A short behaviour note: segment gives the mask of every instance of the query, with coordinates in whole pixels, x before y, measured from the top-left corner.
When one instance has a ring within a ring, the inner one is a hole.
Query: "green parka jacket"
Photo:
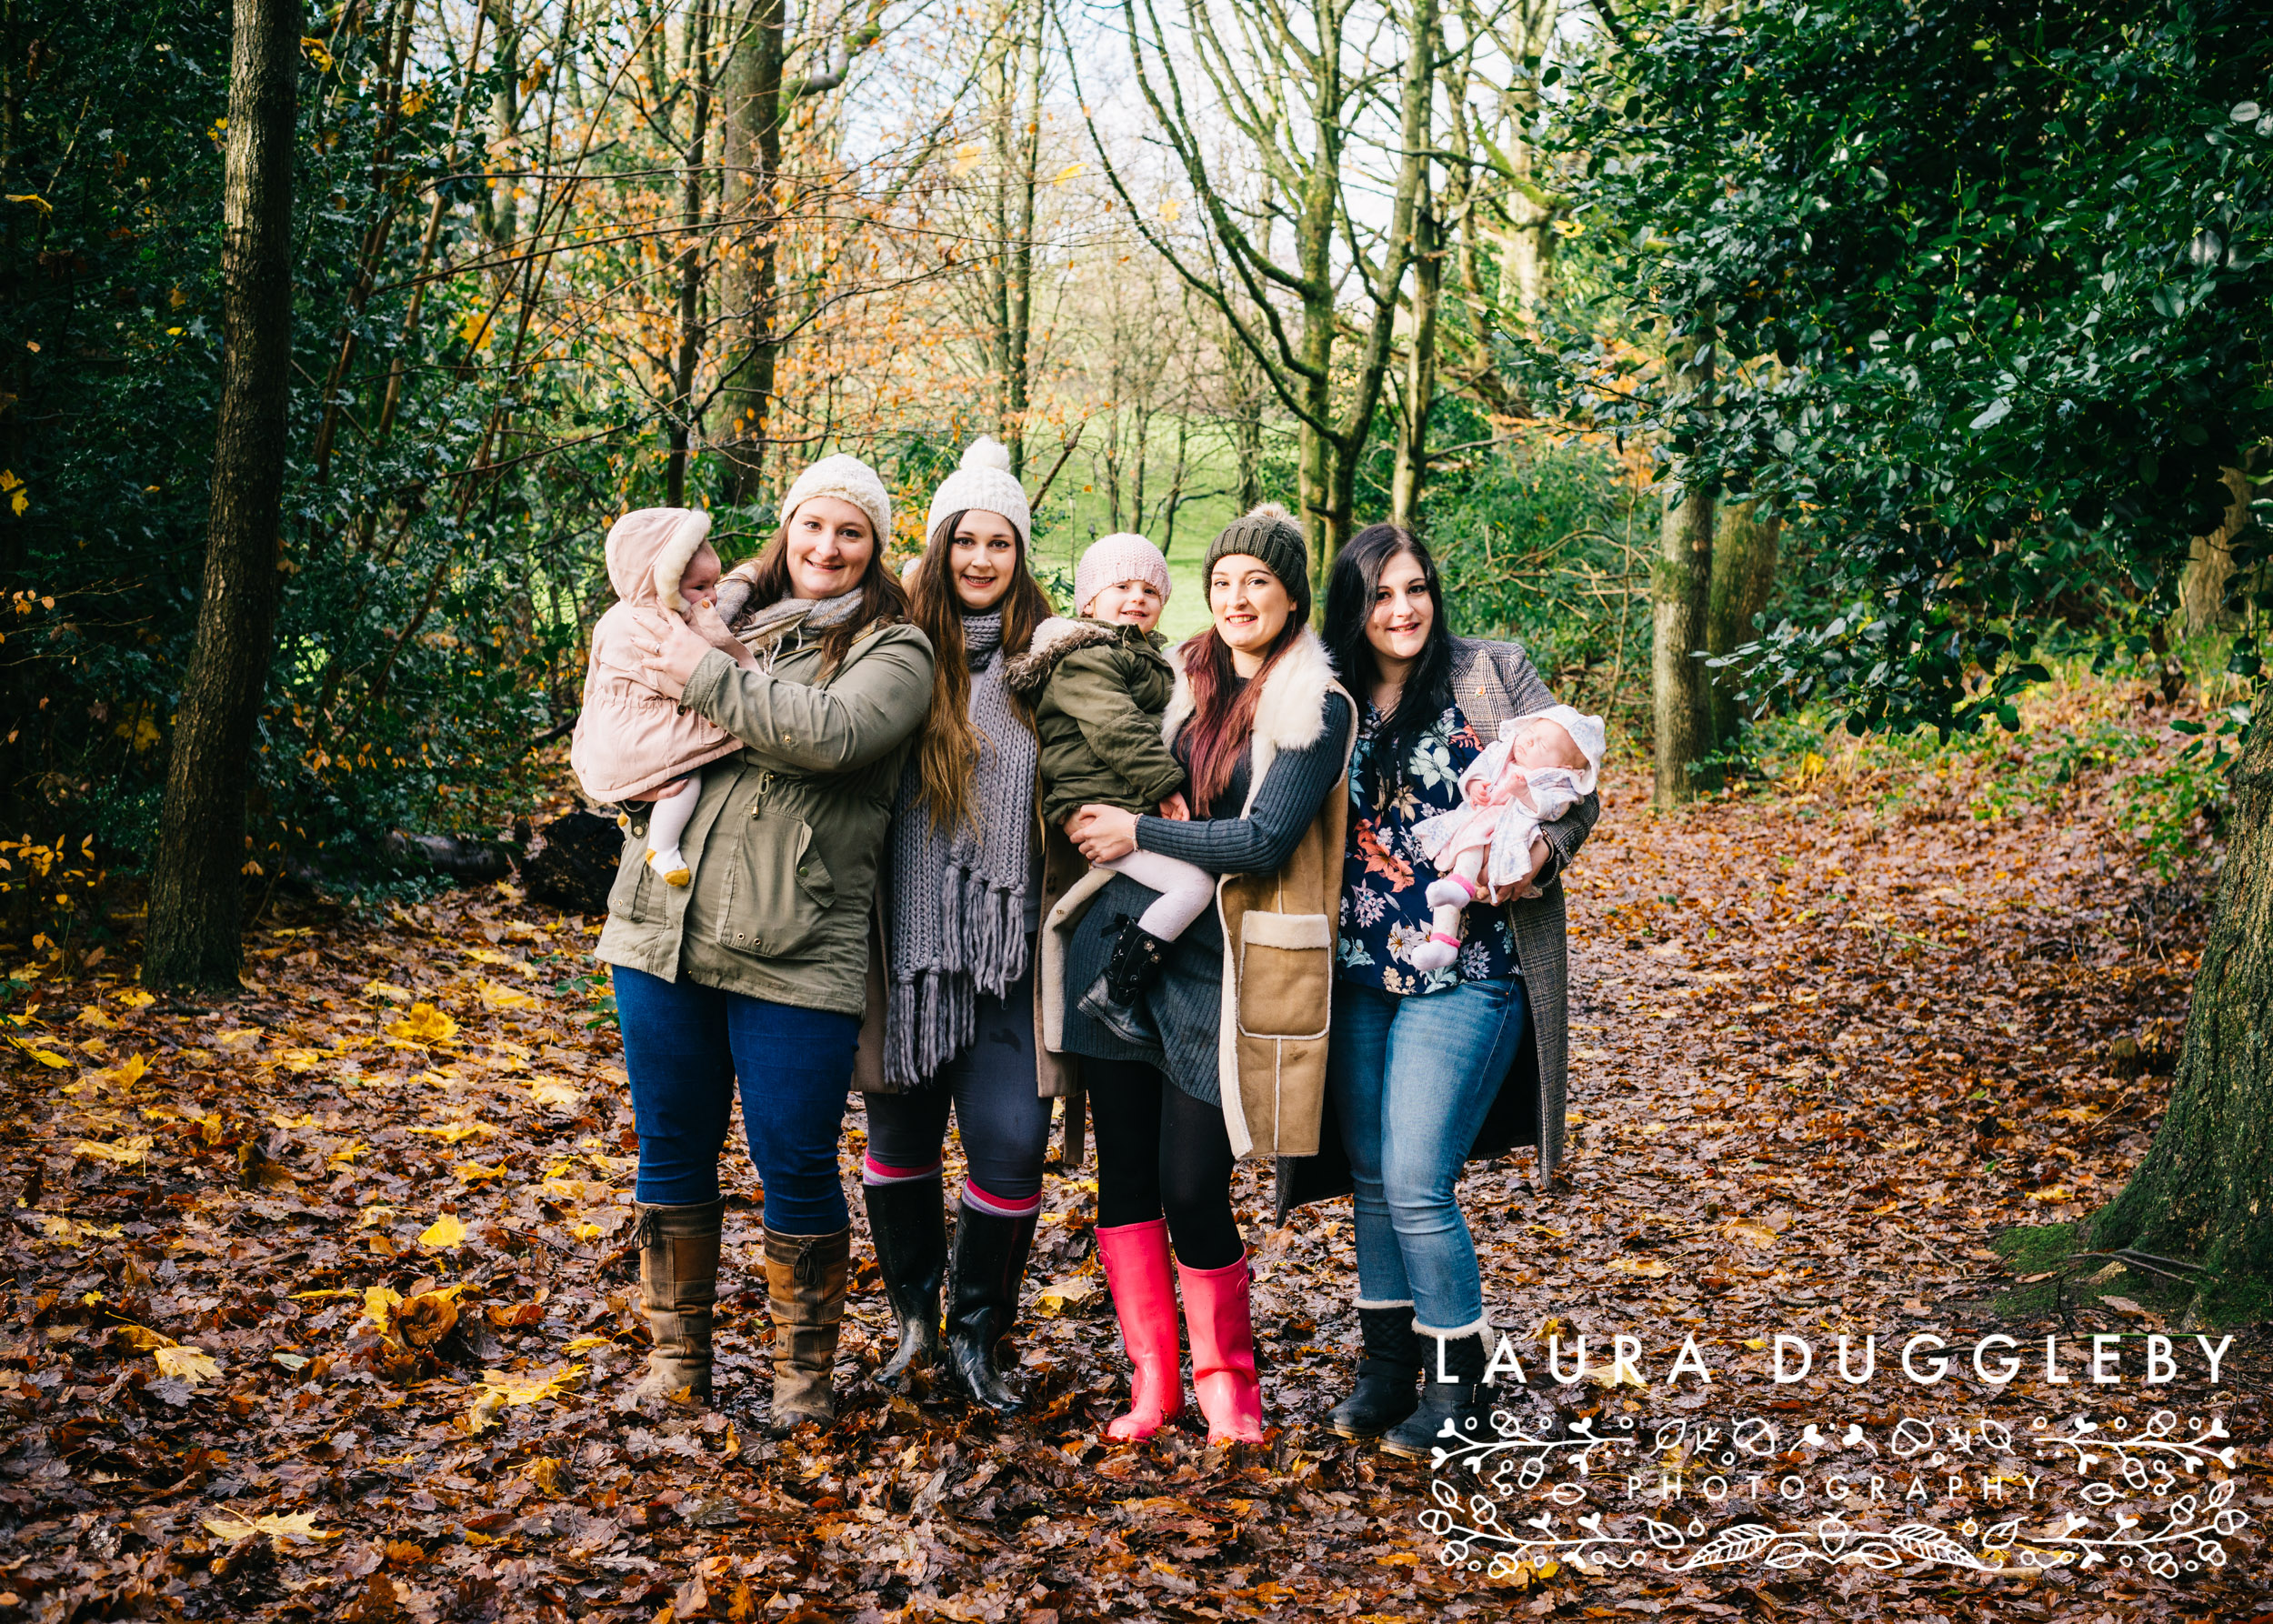
[[[724,652],[706,656],[688,680],[681,704],[743,742],[744,749],[705,768],[702,794],[680,844],[695,873],[689,887],[671,887],[646,864],[646,808],[634,814],[596,956],[602,961],[801,1007],[860,1016],[864,1007],[869,927],[879,860],[905,753],[929,709],[934,660],[927,638],[915,627],[895,622],[862,633],[837,670],[823,675],[817,642],[796,640],[778,650],[771,672],[742,670]]]
[[[1175,671],[1163,651],[1164,639],[1131,626],[1053,617],[1036,628],[1026,653],[1010,659],[1006,668],[1006,686],[1032,707],[1039,746],[1043,822],[1053,829],[1084,805],[1095,803],[1146,814],[1157,813],[1159,803],[1183,787],[1186,776],[1162,737],[1163,717],[1175,685]]]

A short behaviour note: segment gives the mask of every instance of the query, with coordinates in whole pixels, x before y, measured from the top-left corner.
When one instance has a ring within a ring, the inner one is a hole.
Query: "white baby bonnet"
[[[1607,737],[1604,718],[1583,714],[1569,705],[1558,704],[1524,715],[1503,725],[1502,737],[1512,741],[1514,733],[1525,725],[1543,719],[1552,721],[1562,727],[1582,751],[1588,764],[1583,773],[1573,774],[1576,795],[1582,797],[1595,791],[1607,747]]]

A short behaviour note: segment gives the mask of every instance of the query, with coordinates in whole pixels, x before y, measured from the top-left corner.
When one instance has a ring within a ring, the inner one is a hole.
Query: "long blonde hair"
[[[972,818],[972,787],[979,741],[969,717],[971,684],[962,604],[955,590],[948,566],[954,536],[966,515],[960,511],[945,518],[933,533],[916,566],[909,593],[909,617],[928,637],[934,652],[933,693],[917,757],[921,793],[936,830],[952,828]],[[997,606],[1004,618],[1000,658],[1026,652],[1036,629],[1053,614],[1051,604],[1028,566],[1026,539],[1021,532],[1011,581]],[[1014,699],[1016,712],[1031,726],[1026,701]]]

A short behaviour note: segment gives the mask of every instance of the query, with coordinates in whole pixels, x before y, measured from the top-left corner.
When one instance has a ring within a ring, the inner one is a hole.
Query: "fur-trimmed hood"
[[[1303,748],[1317,742],[1325,729],[1325,698],[1329,692],[1342,692],[1330,655],[1316,632],[1306,627],[1296,641],[1262,679],[1265,686],[1257,704],[1250,748],[1249,802],[1261,787],[1277,753]],[[1163,717],[1163,737],[1171,746],[1196,707],[1183,655],[1180,650],[1169,657],[1177,673],[1174,691]]]
[[[606,541],[606,558],[610,581],[621,601],[636,607],[686,611],[687,604],[677,590],[686,566],[706,538],[712,525],[710,516],[704,511],[665,507],[636,510],[616,520]]]
[[[1051,617],[1036,628],[1026,653],[1007,658],[1005,667],[1005,684],[1013,694],[1030,702],[1038,697],[1061,660],[1078,649],[1113,645],[1122,640],[1122,629],[1102,622],[1083,618]]]

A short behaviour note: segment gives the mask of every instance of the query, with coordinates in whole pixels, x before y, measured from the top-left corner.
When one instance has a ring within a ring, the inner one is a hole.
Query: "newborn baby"
[[[1483,892],[1526,879],[1531,872],[1530,848],[1539,826],[1562,816],[1595,787],[1605,745],[1604,721],[1561,705],[1502,723],[1497,738],[1471,762],[1458,779],[1463,806],[1415,825],[1411,835],[1441,876],[1425,893],[1432,912],[1430,938],[1411,955],[1415,967],[1427,972],[1452,965],[1458,956],[1462,914]]]

